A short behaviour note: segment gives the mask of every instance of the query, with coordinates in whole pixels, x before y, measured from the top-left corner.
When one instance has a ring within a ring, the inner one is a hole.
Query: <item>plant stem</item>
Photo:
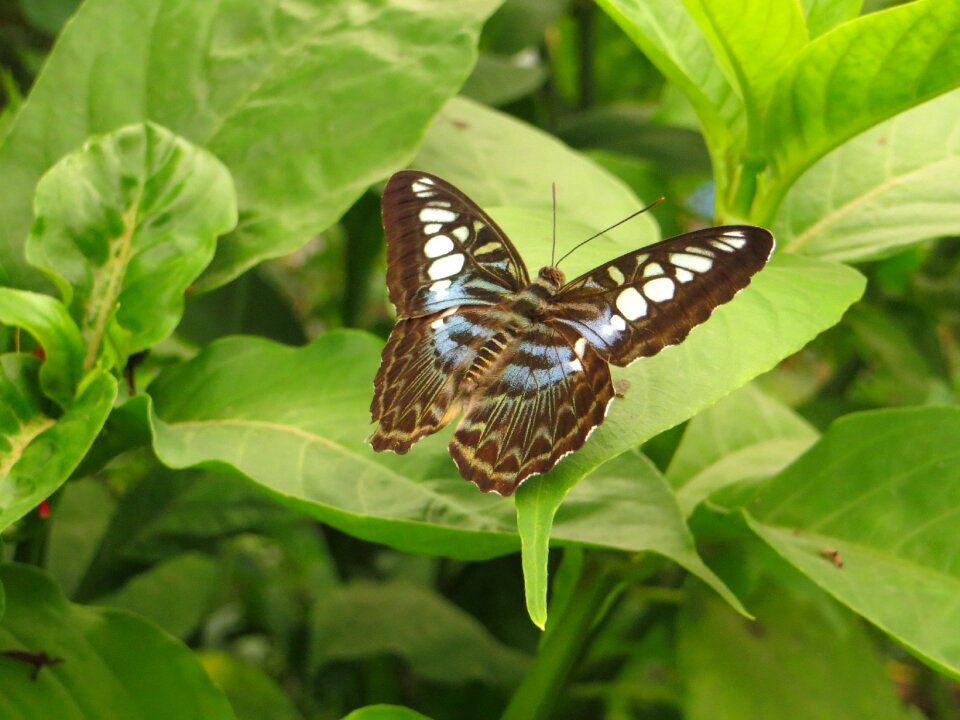
[[[588,553],[585,558],[584,567],[576,587],[559,616],[551,617],[551,623],[556,623],[545,637],[533,666],[513,696],[500,720],[545,720],[552,717],[562,688],[587,645],[597,622],[608,606],[608,601],[622,583],[621,577],[605,565],[599,556]]]

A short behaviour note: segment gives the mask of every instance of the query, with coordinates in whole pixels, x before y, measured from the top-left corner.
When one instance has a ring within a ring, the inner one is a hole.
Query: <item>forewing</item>
[[[393,175],[387,184],[382,201],[382,213],[387,245],[387,282],[389,294],[399,317],[423,316],[457,306],[496,304],[505,293],[515,292],[529,283],[526,269],[519,255],[503,232],[486,213],[464,194],[442,179],[421,171],[402,171]]]
[[[654,355],[665,347],[680,343],[695,326],[707,320],[716,307],[731,300],[767,262],[775,243],[770,231],[755,226],[725,226],[700,230],[668,239],[613,260],[570,282],[557,293],[551,311],[553,317],[580,335],[611,363],[624,367],[640,357]]]
[[[381,364],[374,382],[375,393],[371,406],[372,420],[379,425],[370,440],[374,450],[404,453],[419,439],[440,429],[462,409],[462,400],[458,394],[458,388],[480,345],[494,333],[482,321],[483,308],[454,308],[431,316],[401,319],[393,329],[382,354]]]
[[[504,496],[511,495],[520,483],[529,476],[547,472],[565,455],[580,448],[594,428],[602,423],[614,394],[608,364],[583,340],[572,343],[563,337],[566,331],[539,322],[529,331],[513,339],[495,367],[495,379],[471,400],[448,448],[462,476],[474,482],[484,491],[494,491]]]

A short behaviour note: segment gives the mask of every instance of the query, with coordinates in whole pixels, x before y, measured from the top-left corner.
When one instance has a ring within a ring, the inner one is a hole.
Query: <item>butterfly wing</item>
[[[671,238],[615,259],[568,283],[556,295],[551,312],[556,321],[576,331],[605,359],[616,365],[625,366],[641,357],[654,355],[665,347],[681,342],[695,326],[705,321],[716,307],[731,300],[767,262],[775,244],[772,234],[764,229],[752,226],[724,226],[700,230]]]
[[[452,308],[430,316],[400,319],[394,327],[382,354],[381,364],[374,382],[375,393],[371,406],[372,419],[379,424],[369,442],[376,451],[390,450],[402,454],[421,438],[440,429],[463,409],[457,391],[479,348],[495,332],[482,321],[483,307]]]
[[[484,491],[495,491],[504,496],[511,495],[523,480],[532,475],[548,472],[564,455],[581,448],[594,427],[602,422],[614,393],[608,365],[585,341],[568,339],[573,333],[546,323],[536,323],[504,348],[493,381],[469,401],[466,413],[450,443],[449,450],[462,476],[474,482]]]
[[[504,293],[515,292],[528,284],[529,278],[521,258],[504,233],[488,215],[462,192],[438,177],[419,171],[402,171],[393,175],[388,182],[382,200],[382,213],[387,245],[387,280],[389,295],[400,318],[428,315],[461,305],[490,305],[499,301]]]

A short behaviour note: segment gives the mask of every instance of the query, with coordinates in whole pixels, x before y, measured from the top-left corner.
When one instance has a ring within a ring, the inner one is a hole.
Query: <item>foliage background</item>
[[[352,718],[960,718],[959,466],[960,192],[960,4],[953,0],[880,1],[820,0],[379,1],[11,0],[0,6],[0,346],[0,651],[44,652],[63,661],[36,674],[18,657],[0,655],[0,717]],[[571,256],[568,275],[665,236],[710,223],[751,222],[773,228],[780,246],[769,268],[685,342],[616,375],[630,389],[588,444],[547,476],[524,483],[514,502],[483,495],[455,474],[441,432],[404,457],[379,457],[368,449],[370,385],[393,314],[386,298],[378,191],[390,173],[408,165],[436,172],[463,188],[505,227],[531,268],[549,260],[550,181],[558,183],[557,236],[567,247],[663,194],[669,201]]]

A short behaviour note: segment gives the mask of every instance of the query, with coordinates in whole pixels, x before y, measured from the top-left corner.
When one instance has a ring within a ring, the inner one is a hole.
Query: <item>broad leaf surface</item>
[[[7,592],[7,611],[0,624],[0,647],[47,653],[50,657],[63,658],[63,663],[41,669],[36,681],[31,680],[32,666],[1,656],[3,682],[0,686],[0,716],[10,718],[56,718],[60,720],[161,720],[231,720],[234,716],[222,691],[216,687],[187,648],[151,624],[125,611],[69,604],[48,576],[31,567],[16,565],[0,566],[0,575]]]
[[[960,91],[954,91],[905,112],[848,141],[809,169],[788,192],[773,228],[778,239],[788,245],[791,251],[843,261],[859,261],[921,240],[960,233],[960,103]]]
[[[552,222],[551,182],[557,183],[557,258],[580,241],[640,209],[643,205],[622,181],[543,131],[507,115],[462,98],[451,100],[432,124],[412,166],[436,173],[454,183],[494,217],[519,251],[531,274],[550,262]],[[562,263],[563,270],[571,278],[617,256],[660,240],[656,222],[647,213],[584,246]]]
[[[858,16],[864,0],[800,0],[805,9],[807,27],[810,38],[815,38],[841,24]]]
[[[960,538],[956,531],[960,506],[960,407],[931,407],[855,414],[838,420],[809,452],[778,476],[735,499],[730,497],[727,504],[743,506],[753,529],[781,555],[835,597],[909,647],[915,653],[956,676],[960,673]],[[838,551],[844,565],[838,569],[823,551]]]
[[[613,402],[607,421],[594,434],[588,443],[547,475],[526,481],[517,494],[518,524],[523,542],[528,609],[546,607],[548,544],[552,517],[570,488],[589,471],[608,459],[691,417],[805,345],[820,332],[835,324],[863,290],[863,279],[857,272],[845,267],[785,255],[775,258],[732,303],[719,308],[708,322],[694,329],[683,344],[666,350],[627,369],[614,372],[614,379],[630,383],[625,398]]]
[[[83,369],[92,369],[107,341],[113,345],[122,363],[129,354],[151,347],[171,333],[183,314],[184,292],[209,263],[215,252],[217,237],[236,225],[236,198],[229,172],[214,156],[153,124],[129,126],[88,142],[53,166],[38,182],[35,203],[36,220],[26,248],[28,260],[53,278],[82,334],[84,345]]]
[[[37,376],[40,363],[36,358],[20,355],[0,355],[0,478],[0,529],[6,528],[55,492],[70,475],[86,453],[110,412],[117,390],[116,380],[106,372],[96,371],[88,378],[73,404],[59,417],[49,416],[43,404]]]
[[[727,67],[730,79],[737,87],[746,107],[751,136],[751,144],[758,151],[762,138],[762,128],[759,124],[765,112],[779,77],[807,42],[807,32],[803,14],[797,0],[683,0],[685,4],[713,46],[715,56]]]
[[[512,687],[520,682],[531,660],[523,653],[499,642],[473,617],[430,589],[407,582],[392,581],[384,583],[357,582],[325,592],[311,610],[311,638],[308,665],[311,673],[319,672],[328,662],[367,659],[388,653],[402,658],[417,675],[430,680],[449,683],[477,682]],[[457,647],[456,662],[451,662],[449,652],[450,646]]]
[[[63,304],[51,296],[8,288],[0,288],[0,323],[13,327],[21,328],[31,334],[42,349],[45,358],[40,371],[40,384],[44,394],[53,399],[64,408],[72,402],[81,377],[84,353],[83,340],[76,325]]]
[[[859,619],[816,596],[805,596],[782,587],[767,585],[744,600],[758,619],[752,622],[736,614],[709,594],[689,589],[678,622],[678,662],[686,681],[683,716],[689,720],[715,720],[721,707],[724,720],[762,720],[784,716],[784,708],[789,708],[790,718],[903,720],[912,716],[901,705],[876,648]],[[824,649],[829,648],[829,662],[824,661]]]
[[[276,681],[259,668],[249,664],[226,652],[211,650],[204,650],[196,654],[207,673],[225,693],[238,720],[304,720],[303,716]]]
[[[785,192],[805,170],[821,157],[855,135],[911,107],[960,85],[960,2],[938,0],[921,0],[857,18],[810,42],[778,83],[766,120],[766,142],[771,164],[755,208],[755,220],[770,223]]]
[[[674,0],[599,0],[599,4],[621,27],[653,63],[690,101],[697,113],[712,157],[715,176],[718,180],[718,195],[724,195],[732,170],[732,159],[743,145],[746,130],[743,100],[716,59],[710,44],[682,3]]]
[[[715,405],[691,419],[667,470],[667,478],[677,491],[677,499],[685,515],[689,515],[700,501],[710,496],[713,492],[729,485],[771,476],[778,473],[811,445],[817,439],[817,433],[810,425],[792,410],[753,386],[749,385],[723,398]]]
[[[57,159],[91,136],[137,121],[151,120],[212,151],[230,170],[237,184],[241,221],[236,231],[220,243],[215,261],[199,284],[206,288],[217,286],[264,258],[288,253],[336,221],[366,188],[410,160],[429,120],[465,80],[474,62],[480,26],[499,3],[495,0],[459,4],[436,0],[330,2],[326,0],[234,0],[206,4],[191,0],[88,0],[67,25],[0,151],[0,172],[6,190],[0,200],[0,262],[11,285],[37,288],[39,279],[23,262],[21,247],[30,227],[32,191],[41,174]]]

